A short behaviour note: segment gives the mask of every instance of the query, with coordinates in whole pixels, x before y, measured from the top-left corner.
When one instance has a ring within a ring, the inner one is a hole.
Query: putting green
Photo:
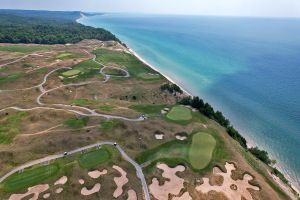
[[[189,160],[193,168],[197,169],[198,170],[205,168],[210,162],[211,161],[213,152],[216,145],[216,141],[214,137],[208,133],[200,132],[193,135],[192,142],[191,146],[189,150]]]
[[[59,169],[58,165],[52,164],[51,165],[43,166],[27,170],[21,173],[16,173],[5,179],[1,186],[6,192],[12,192],[21,190],[42,182],[58,173]]]
[[[174,106],[168,114],[167,113],[167,118],[174,121],[187,121],[192,119],[192,117],[191,110],[189,108],[182,106],[175,106],[175,108]]]
[[[102,148],[85,153],[81,155],[79,159],[79,163],[82,168],[90,169],[98,166],[99,165],[104,163],[110,159],[112,155],[111,154],[105,147],[102,147]]]
[[[64,75],[62,76],[68,77],[77,75],[82,72],[80,70],[72,69],[73,70],[69,70],[61,74]]]

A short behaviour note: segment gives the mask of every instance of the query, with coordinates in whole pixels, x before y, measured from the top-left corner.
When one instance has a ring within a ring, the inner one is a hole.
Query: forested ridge
[[[0,43],[25,43],[48,44],[56,44],[77,43],[84,39],[96,39],[104,41],[112,40],[119,41],[116,37],[108,31],[101,28],[95,28],[82,25],[75,21],[80,17],[80,12],[75,11],[73,12],[45,11],[34,11],[12,10],[0,10]]]

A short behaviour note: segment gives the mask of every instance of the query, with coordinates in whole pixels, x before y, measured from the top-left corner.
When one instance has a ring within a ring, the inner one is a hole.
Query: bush
[[[180,87],[175,84],[171,83],[172,84],[167,83],[169,84],[165,84],[160,87],[161,91],[167,91],[172,94],[177,93],[178,93],[182,94],[183,92]]]
[[[249,151],[257,158],[263,162],[268,165],[270,165],[272,161],[271,160],[269,157],[267,152],[263,150],[261,150],[257,147],[252,147],[254,148],[250,148]]]

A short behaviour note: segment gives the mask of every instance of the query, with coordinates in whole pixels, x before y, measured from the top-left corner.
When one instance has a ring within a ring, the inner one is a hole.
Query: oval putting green
[[[80,70],[72,69],[73,70],[69,70],[61,74],[64,76],[67,77],[78,75],[81,71]]]
[[[174,121],[187,121],[192,119],[191,109],[188,108],[184,106],[175,106],[175,108],[174,106],[168,114],[167,113],[167,118]]]
[[[208,133],[200,132],[193,135],[192,142],[191,146],[189,150],[189,160],[193,168],[197,169],[198,170],[205,168],[210,162],[211,161],[213,152],[216,145],[216,141],[214,137]]]
[[[100,149],[90,151],[81,155],[79,159],[79,165],[83,168],[90,169],[98,166],[106,162],[111,159],[111,153],[105,147],[101,147]]]

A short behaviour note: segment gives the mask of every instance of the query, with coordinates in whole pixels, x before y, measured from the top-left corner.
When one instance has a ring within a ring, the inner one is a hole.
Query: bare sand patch
[[[221,186],[214,185],[214,186],[210,185],[209,180],[208,178],[203,178],[203,184],[200,185],[196,187],[196,191],[200,191],[203,193],[207,193],[210,191],[222,192],[223,193],[230,199],[242,199],[242,196],[243,197],[248,200],[252,200],[253,199],[248,189],[252,189],[258,191],[260,190],[260,188],[252,185],[248,182],[254,179],[253,178],[250,174],[245,174],[242,180],[233,180],[231,177],[232,171],[236,169],[234,165],[226,162],[225,167],[226,169],[226,173],[222,172],[219,168],[215,167],[213,171],[213,175],[218,175],[223,177],[223,182]]]
[[[149,187],[150,192],[156,199],[163,200],[168,200],[169,193],[170,194],[175,195],[179,194],[182,188],[184,188],[184,179],[181,178],[176,175],[177,172],[183,172],[185,169],[185,167],[181,165],[177,166],[178,167],[172,168],[169,167],[165,164],[159,164],[158,163],[157,168],[164,170],[162,176],[167,179],[169,181],[165,181],[163,185],[159,185],[159,182],[157,178],[153,178],[152,181],[151,185]]]
[[[128,196],[127,200],[137,200],[137,195],[135,191],[131,189],[129,190],[128,190],[127,194],[128,192]]]
[[[43,197],[44,199],[48,199],[50,197],[50,193],[47,193],[43,195]]]
[[[97,170],[92,171],[88,172],[88,174],[91,178],[96,179],[103,175],[107,174],[107,170],[105,169],[101,171]]]
[[[99,192],[101,187],[100,183],[96,183],[93,187],[93,188],[89,190],[85,187],[84,186],[81,190],[81,195],[88,196],[95,193]]]
[[[66,183],[68,180],[67,176],[64,176],[62,177],[55,182],[54,185],[62,185],[66,184]]]
[[[175,197],[171,200],[192,200],[192,198],[188,192],[185,192],[182,196],[178,197]]]
[[[176,138],[177,139],[182,141],[187,139],[187,137],[185,136],[181,136],[177,135],[175,136]]]
[[[12,194],[9,199],[10,200],[21,200],[26,197],[32,194],[34,194],[32,198],[29,200],[37,200],[39,196],[40,193],[44,192],[49,189],[49,185],[48,184],[44,184],[42,185],[38,185],[31,187],[29,187],[27,192],[23,194]]]
[[[63,188],[59,187],[61,188],[57,188],[55,191],[55,193],[60,194],[63,190]]]
[[[155,138],[158,140],[162,140],[164,138],[164,134],[155,134]]]
[[[78,180],[79,184],[83,185],[85,182],[83,179],[80,179]]]
[[[126,178],[127,174],[121,167],[114,165],[113,168],[118,171],[121,175],[120,177],[115,177],[114,180],[115,184],[116,182],[117,188],[114,192],[113,194],[114,198],[118,198],[121,194],[122,196],[123,190],[123,186],[128,183],[128,179],[127,176]]]

